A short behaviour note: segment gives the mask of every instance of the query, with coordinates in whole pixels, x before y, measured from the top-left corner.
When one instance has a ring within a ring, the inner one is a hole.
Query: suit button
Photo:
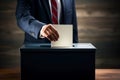
[[[33,32],[30,33],[32,34],[30,35],[35,36],[35,33]]]

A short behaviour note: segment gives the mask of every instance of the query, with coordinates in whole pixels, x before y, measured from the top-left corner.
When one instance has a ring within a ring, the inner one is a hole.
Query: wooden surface
[[[120,69],[96,69],[96,80],[120,80]],[[8,68],[10,69],[0,69],[0,80],[20,80],[20,68],[10,68],[12,69]]]

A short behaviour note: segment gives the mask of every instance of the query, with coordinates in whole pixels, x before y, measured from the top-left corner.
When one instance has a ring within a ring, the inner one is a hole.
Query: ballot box
[[[49,44],[25,44],[20,48],[20,52],[21,58],[20,57],[21,69],[21,80],[56,80],[95,80],[95,56],[96,48],[90,43],[76,43],[75,45],[74,43],[72,47],[51,47],[51,45]]]

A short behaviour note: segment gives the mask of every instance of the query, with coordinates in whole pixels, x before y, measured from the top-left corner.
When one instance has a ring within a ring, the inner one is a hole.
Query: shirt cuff
[[[41,38],[45,38],[42,34],[42,29],[43,31],[45,24],[40,31],[40,33],[39,37]]]

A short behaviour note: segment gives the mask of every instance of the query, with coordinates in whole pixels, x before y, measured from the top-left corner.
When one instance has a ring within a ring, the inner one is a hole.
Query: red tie
[[[58,9],[57,5],[56,0],[51,0],[52,13],[52,17],[51,15],[52,19],[53,24],[58,24]]]

